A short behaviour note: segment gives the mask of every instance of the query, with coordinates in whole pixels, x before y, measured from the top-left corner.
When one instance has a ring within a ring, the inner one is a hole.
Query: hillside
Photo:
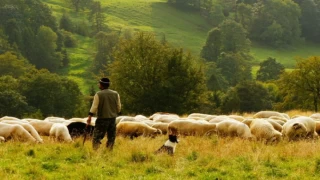
[[[207,33],[211,28],[199,14],[195,13],[188,13],[174,8],[168,5],[166,0],[107,0],[109,1],[100,0],[104,10],[107,24],[110,29],[117,31],[121,31],[125,29],[132,29],[136,31],[141,30],[154,32],[159,38],[159,39],[165,35],[167,41],[177,47],[181,47],[189,51],[195,55],[199,55],[202,47],[207,37]],[[296,47],[289,49],[274,49],[253,43],[252,44],[251,52],[255,58],[255,65],[269,57],[273,57],[277,59],[277,61],[283,64],[288,68],[294,67],[295,63],[295,57],[301,57],[305,58],[311,56],[320,55],[320,45],[308,43],[302,44]],[[80,78],[88,77],[88,74],[83,74],[83,69],[78,69],[81,67],[87,67],[90,63],[91,54],[94,53],[93,44],[93,40],[80,38],[79,40],[78,47],[71,50],[72,55],[71,66],[68,73],[74,78],[80,81],[80,85],[87,93],[88,87],[84,87],[86,83]],[[75,21],[84,21],[88,22],[84,12],[76,13],[67,5],[65,0],[41,0],[44,2],[50,7],[57,18],[58,21],[64,11],[70,12],[70,14]],[[78,57],[75,59],[72,57]]]

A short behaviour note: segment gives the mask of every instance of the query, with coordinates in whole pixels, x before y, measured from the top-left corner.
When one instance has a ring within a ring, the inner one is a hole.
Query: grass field
[[[166,141],[166,136],[160,136],[153,139],[142,137],[133,140],[117,137],[114,151],[111,152],[105,149],[105,139],[102,145],[97,151],[93,151],[91,147],[91,141],[88,139],[84,146],[82,144],[82,138],[77,139],[71,143],[59,143],[46,138],[44,144],[34,144],[18,142],[8,142],[0,144],[0,173],[1,179],[5,180],[44,179],[48,180],[67,179],[91,179],[95,180],[112,179],[131,180],[149,179],[147,180],[162,179],[183,180],[188,179],[201,180],[224,179],[237,179],[241,180],[252,179],[260,180],[265,179],[318,179],[320,172],[320,140],[310,141],[289,142],[283,141],[275,145],[266,145],[262,143],[234,138],[220,138],[216,136],[206,137],[181,137],[174,156],[170,156],[166,154],[152,154]]]
[[[181,47],[190,52],[195,56],[199,56],[202,47],[206,41],[207,33],[211,28],[199,14],[181,11],[174,8],[168,5],[166,0],[100,0],[103,8],[107,24],[109,28],[115,31],[122,31],[125,29],[131,29],[135,31],[153,31],[160,40],[164,35],[168,42],[177,47]],[[263,46],[253,43],[252,45],[251,52],[255,59],[253,63],[256,67],[262,61],[270,57],[276,58],[277,62],[282,63],[287,68],[293,68],[296,62],[294,57],[301,57],[306,58],[310,56],[320,56],[320,44],[305,43],[289,49],[275,49]],[[83,71],[88,71],[85,69],[79,69],[90,66],[95,49],[94,48],[93,40],[89,38],[83,38],[79,37],[78,47],[70,50],[72,60],[70,68],[64,71],[65,74],[68,71],[69,75],[78,82],[84,92],[88,92],[88,84],[93,81],[87,80],[93,78]],[[42,0],[51,8],[58,21],[64,12],[69,12],[75,22],[89,22],[85,15],[89,12],[83,11],[76,13],[67,5],[65,0]]]
[[[189,179],[194,180],[231,179],[243,180],[252,179],[256,180],[283,179],[300,179],[317,180],[320,174],[320,139],[289,142],[284,139],[277,144],[267,145],[261,142],[228,137],[223,138],[215,135],[200,137],[190,136],[184,137],[180,135],[174,156],[170,156],[166,154],[153,154],[157,149],[161,147],[167,139],[167,135],[161,135],[155,138],[139,137],[132,140],[128,138],[117,137],[113,152],[108,151],[105,147],[106,139],[103,139],[101,147],[95,152],[91,146],[91,139],[87,139],[84,145],[82,136],[70,143],[56,142],[46,136],[42,136],[44,144],[36,144],[25,142],[10,141],[0,144],[0,176],[2,180],[46,179],[44,180],[71,179],[91,180],[102,179],[139,180],[144,179],[149,180],[160,180],[164,179],[181,180]],[[298,115],[309,116],[315,112],[290,111],[285,113],[291,117]],[[252,117],[252,114],[243,114],[244,117]]]

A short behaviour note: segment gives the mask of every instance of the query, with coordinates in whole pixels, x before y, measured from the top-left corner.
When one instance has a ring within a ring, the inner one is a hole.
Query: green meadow
[[[112,30],[122,32],[127,29],[135,31],[147,31],[154,32],[159,39],[165,37],[168,42],[174,46],[182,48],[196,56],[199,56],[202,47],[205,43],[208,31],[212,28],[197,12],[187,12],[176,9],[167,4],[167,0],[100,0],[103,8],[107,26]],[[286,49],[277,49],[264,46],[252,42],[251,52],[255,59],[252,63],[257,67],[261,61],[265,60],[269,57],[273,57],[287,68],[294,68],[296,61],[296,57],[306,58],[310,56],[320,56],[320,45],[306,42],[302,42],[294,47]],[[77,35],[78,43],[78,47],[67,50],[71,55],[71,60],[70,67],[62,72],[78,82],[81,88],[84,92],[88,92],[88,84],[93,83],[92,79],[91,72],[87,69],[90,65],[95,53],[94,40],[90,38],[85,38]],[[43,0],[52,10],[58,21],[64,12],[68,12],[72,18],[74,22],[82,22],[89,23],[87,17],[88,11],[81,11],[77,13],[67,4],[65,0]]]
[[[34,144],[23,142],[15,142],[11,141],[4,143],[0,143],[0,175],[2,180],[12,180],[16,179],[23,180],[35,179],[47,180],[68,179],[91,180],[119,179],[120,180],[139,180],[143,179],[148,180],[161,179],[183,180],[187,179],[198,180],[227,179],[237,179],[242,180],[253,179],[257,180],[268,179],[318,179],[320,174],[320,140],[291,142],[283,141],[277,144],[271,145],[267,145],[261,142],[252,141],[235,138],[221,138],[214,135],[207,137],[179,137],[180,141],[176,148],[175,154],[171,156],[165,153],[161,154],[154,154],[154,151],[161,147],[166,140],[167,136],[162,135],[152,139],[145,137],[141,137],[131,140],[128,138],[117,137],[115,146],[112,152],[108,151],[105,147],[105,138],[100,148],[96,151],[92,150],[90,138],[82,146],[82,137],[71,143],[55,142],[49,138],[44,138],[44,144]]]

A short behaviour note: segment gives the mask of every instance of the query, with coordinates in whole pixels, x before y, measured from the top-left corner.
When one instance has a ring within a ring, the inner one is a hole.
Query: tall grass
[[[206,137],[181,137],[174,156],[170,156],[166,154],[152,154],[166,141],[166,136],[162,136],[154,139],[150,139],[141,137],[133,140],[117,137],[114,151],[110,152],[104,147],[105,139],[102,145],[97,151],[93,151],[89,140],[82,146],[81,138],[72,143],[58,143],[46,138],[45,144],[32,144],[16,142],[9,142],[0,144],[0,176],[4,179],[315,179],[319,176],[320,164],[320,145],[319,140],[311,141],[287,142],[283,141],[275,145],[266,145],[262,143],[244,140],[236,138],[220,138],[216,136]]]

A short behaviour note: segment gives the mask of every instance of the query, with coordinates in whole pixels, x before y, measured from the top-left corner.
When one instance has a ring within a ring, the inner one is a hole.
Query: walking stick
[[[88,132],[87,133],[88,128],[88,124],[86,124],[84,135],[83,140],[83,147],[84,145],[84,144],[86,140]]]

